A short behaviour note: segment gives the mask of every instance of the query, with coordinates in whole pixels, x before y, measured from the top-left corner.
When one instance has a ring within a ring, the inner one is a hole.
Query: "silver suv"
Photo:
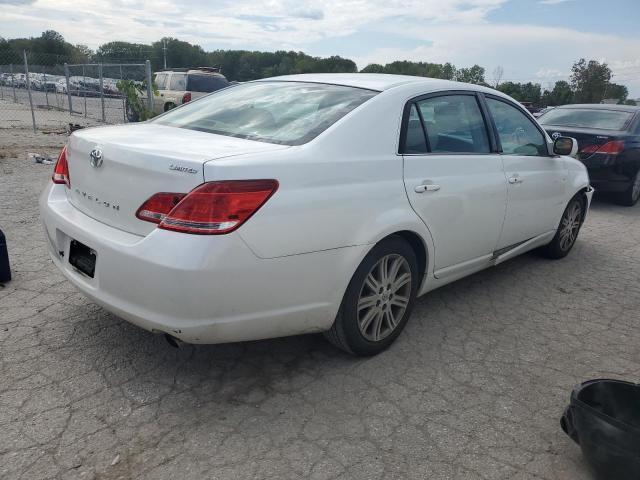
[[[154,102],[153,109],[155,114],[160,114],[194,99],[198,98],[212,92],[229,86],[230,82],[219,72],[219,68],[213,67],[200,67],[192,69],[170,69],[157,72],[153,77],[159,93],[154,96]],[[138,121],[137,114],[132,108],[127,108],[127,117],[129,121]]]

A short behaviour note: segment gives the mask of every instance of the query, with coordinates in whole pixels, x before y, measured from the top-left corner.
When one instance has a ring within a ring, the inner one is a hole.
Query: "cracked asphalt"
[[[134,327],[88,301],[63,278],[48,258],[37,210],[37,197],[50,178],[52,167],[28,162],[26,151],[56,153],[66,137],[4,129],[0,135],[0,226],[7,236],[15,280],[0,288],[0,479],[171,479],[296,479],[590,479],[579,448],[562,433],[558,422],[574,385],[586,379],[609,377],[640,380],[640,206],[626,209],[597,198],[572,254],[562,261],[548,261],[531,253],[421,297],[405,332],[389,350],[375,358],[357,359],[339,352],[317,335],[226,345],[171,348],[163,339]]]

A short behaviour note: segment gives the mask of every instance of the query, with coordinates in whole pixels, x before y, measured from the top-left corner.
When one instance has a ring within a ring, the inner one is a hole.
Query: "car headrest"
[[[434,108],[434,116],[454,116],[460,114],[459,110],[458,105],[444,104],[437,104]]]

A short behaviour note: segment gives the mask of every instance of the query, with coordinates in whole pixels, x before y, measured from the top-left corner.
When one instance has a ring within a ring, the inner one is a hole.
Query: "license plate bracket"
[[[83,274],[94,279],[96,260],[96,252],[89,247],[75,240],[71,240],[69,252],[69,263],[77,270]]]

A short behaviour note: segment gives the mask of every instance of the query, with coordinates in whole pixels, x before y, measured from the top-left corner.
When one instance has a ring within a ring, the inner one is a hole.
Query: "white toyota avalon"
[[[61,152],[51,182],[39,201],[52,259],[70,281],[95,302],[119,316],[149,331],[165,334],[171,342],[220,343],[320,332],[338,347],[358,355],[373,355],[393,343],[409,319],[416,297],[455,280],[536,248],[550,258],[563,258],[573,247],[593,195],[585,167],[575,159],[576,141],[562,136],[553,143],[528,112],[511,98],[489,88],[421,77],[367,74],[311,74],[264,79],[221,90],[141,124],[86,129],[75,132]]]

